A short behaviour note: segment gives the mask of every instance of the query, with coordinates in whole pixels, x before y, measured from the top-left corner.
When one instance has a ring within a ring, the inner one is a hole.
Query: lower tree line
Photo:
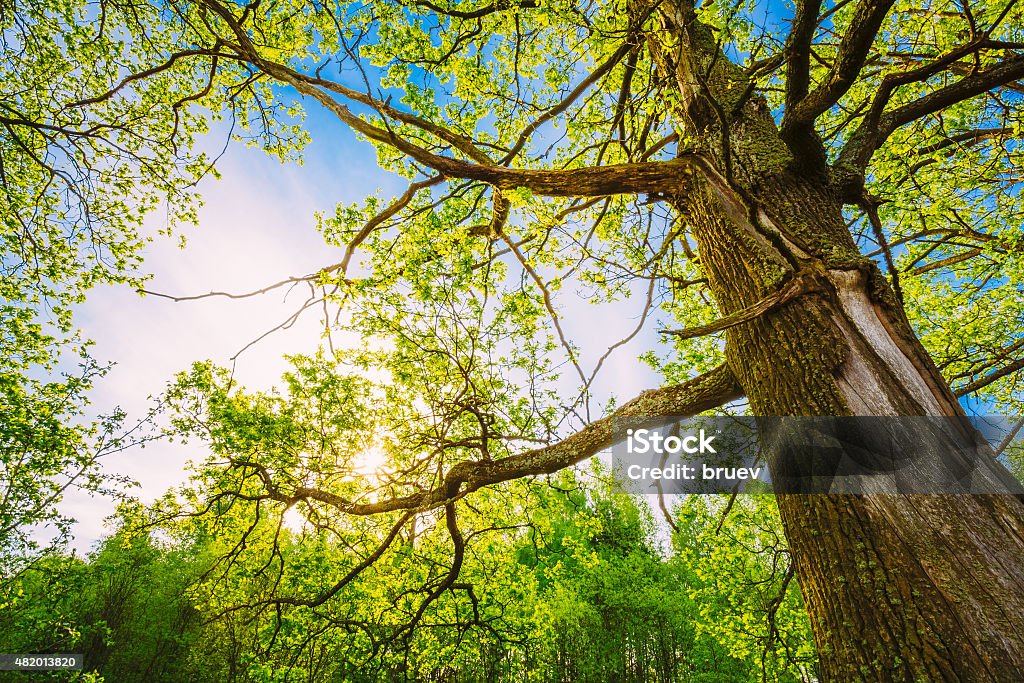
[[[325,531],[268,521],[265,533],[246,536],[248,544],[266,544],[262,557],[226,554],[224,537],[194,522],[155,525],[145,511],[124,509],[117,529],[84,558],[65,553],[46,556],[0,582],[0,652],[84,653],[85,667],[73,680],[117,682],[337,682],[416,681],[439,683],[601,683],[793,682],[815,680],[818,660],[771,496],[681,497],[672,511],[672,531],[656,522],[645,501],[612,492],[598,467],[586,475],[563,473],[554,482],[529,485],[532,501],[507,515],[517,521],[469,533],[487,541],[470,545],[459,578],[413,620],[408,617],[424,599],[416,590],[443,564],[443,546],[432,547],[437,520],[424,519],[418,537],[405,538],[357,584],[344,590],[344,600],[288,606],[272,600],[293,588],[330,585],[338,556],[347,551]],[[69,673],[14,673],[12,680],[67,680]],[[478,503],[482,507],[506,503],[499,489]],[[285,566],[302,567],[302,572],[282,571]]]

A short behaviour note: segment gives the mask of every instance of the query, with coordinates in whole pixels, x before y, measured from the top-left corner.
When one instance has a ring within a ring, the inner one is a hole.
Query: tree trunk
[[[697,243],[700,263],[722,314],[738,312],[778,292],[783,284],[799,277],[813,283],[804,293],[766,314],[727,330],[726,360],[748,396],[754,414],[785,416],[914,415],[963,416],[963,411],[917,339],[878,268],[859,254],[843,219],[841,202],[825,174],[797,167],[763,100],[745,98],[746,76],[720,53],[710,32],[684,6],[662,4],[663,33],[649,42],[663,78],[678,85],[680,144],[708,158],[707,171],[694,177],[687,192],[670,198]],[[830,681],[1019,681],[1024,674],[1024,504],[1012,495],[785,494],[777,499],[820,655],[822,674]],[[951,447],[972,443],[974,433],[949,436]],[[780,463],[768,461],[773,474]]]

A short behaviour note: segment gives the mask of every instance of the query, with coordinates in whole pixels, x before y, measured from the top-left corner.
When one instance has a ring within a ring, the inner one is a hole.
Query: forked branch
[[[761,299],[748,307],[727,315],[710,324],[677,330],[662,330],[661,333],[674,336],[680,339],[687,339],[705,336],[723,331],[752,320],[780,307],[804,293],[822,289],[822,274],[814,271],[806,271],[797,274],[778,290]]]

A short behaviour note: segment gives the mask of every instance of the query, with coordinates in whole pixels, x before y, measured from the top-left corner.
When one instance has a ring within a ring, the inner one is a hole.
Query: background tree
[[[0,644],[7,652],[59,653],[76,652],[84,656],[84,671],[70,680],[141,681],[149,682],[191,680],[204,681],[227,680],[210,676],[208,668],[190,658],[202,630],[201,616],[188,599],[185,589],[196,578],[202,560],[195,548],[184,543],[171,548],[148,537],[118,529],[87,559],[50,554],[7,583],[17,599],[0,613],[3,629]],[[12,680],[69,680],[66,672],[8,672]]]
[[[552,483],[509,492],[527,504],[515,513],[517,524],[478,530],[481,545],[470,550],[460,579],[472,582],[482,623],[460,623],[466,616],[457,590],[441,596],[414,636],[374,653],[364,637],[368,631],[385,641],[394,597],[415,588],[427,563],[432,543],[430,527],[395,548],[345,593],[345,602],[315,610],[289,610],[283,618],[260,603],[273,581],[290,590],[333,581],[343,550],[321,528],[288,526],[273,534],[277,544],[248,536],[249,548],[225,566],[218,536],[203,530],[206,519],[164,528],[157,533],[137,533],[139,512],[123,508],[119,527],[88,558],[48,557],[12,582],[22,599],[18,609],[4,611],[0,645],[10,651],[83,652],[86,679],[146,683],[166,681],[350,681],[354,683],[403,679],[479,683],[587,681],[736,682],[813,680],[814,661],[809,628],[794,582],[788,580],[785,552],[759,538],[779,540],[778,517],[767,508],[739,500],[723,519],[717,506],[691,503],[678,519],[682,530],[674,552],[666,555],[647,507],[605,483],[606,472],[596,466],[586,473],[563,472]],[[266,570],[266,559],[277,552],[294,570],[281,573]],[[757,546],[755,552],[717,542],[716,533]],[[10,674],[17,680],[39,680],[41,673]],[[400,630],[405,621],[396,614],[389,626]],[[65,680],[64,672],[49,674],[51,680]]]
[[[59,547],[66,537],[70,520],[59,512],[59,503],[68,488],[110,493],[124,483],[100,467],[100,458],[137,441],[141,434],[122,425],[124,415],[116,409],[101,418],[88,409],[90,387],[106,372],[106,364],[93,358],[73,319],[74,308],[94,285],[116,283],[143,284],[139,252],[149,238],[140,231],[144,217],[163,207],[166,233],[195,217],[194,183],[210,169],[210,160],[194,147],[197,135],[209,129],[206,116],[188,105],[194,99],[158,69],[144,78],[126,79],[139,64],[160,60],[174,47],[173,36],[162,30],[157,8],[130,3],[5,2],[0,5],[0,358],[0,583],[51,546]]]
[[[390,474],[364,483],[352,478],[358,444],[345,414],[299,430],[272,411],[237,438],[235,400],[200,375],[185,381],[182,405],[219,454],[201,473],[219,486],[195,497],[196,509],[229,516],[241,500],[262,534],[261,521],[294,508],[329,528],[360,528],[385,540],[348,570],[361,574],[425,512],[433,515],[451,547],[431,560],[418,607],[395,605],[412,631],[439,595],[456,589],[466,558],[464,523],[483,487],[566,468],[611,444],[613,419],[702,412],[745,395],[755,415],[963,415],[955,393],[981,392],[1011,408],[1020,361],[1018,182],[1022,12],[1014,1],[921,7],[886,1],[798,3],[788,22],[768,22],[763,7],[720,3],[697,7],[684,1],[605,3],[260,3],[247,6],[206,0],[159,5],[163,54],[126,65],[125,84],[191,80],[197,103],[259,121],[286,92],[314,101],[377,148],[380,165],[410,178],[409,189],[386,206],[375,197],[322,222],[326,240],[345,249],[343,260],[303,279],[321,291],[304,305],[342,304],[339,326],[380,342],[343,362],[388,376],[382,402],[357,410],[360,431],[383,438]],[[1024,667],[1021,503],[1011,496],[782,496],[779,509],[822,658],[822,676],[830,680],[1011,679]],[[596,420],[589,390],[605,356],[570,338],[559,290],[596,304],[638,293],[639,331],[658,309],[679,319],[663,364],[672,386],[653,390]],[[343,576],[332,590],[270,596],[266,605],[321,606],[348,584]],[[558,370],[578,376],[578,396],[553,395]],[[966,430],[940,446],[956,449],[974,440]],[[949,325],[932,318],[939,309],[964,312]],[[340,389],[322,380],[314,406]],[[935,355],[930,357],[907,317],[909,312]],[[104,102],[135,101],[115,87]],[[724,351],[703,336],[724,332]]]

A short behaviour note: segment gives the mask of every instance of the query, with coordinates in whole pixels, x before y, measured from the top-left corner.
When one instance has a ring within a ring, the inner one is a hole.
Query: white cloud
[[[155,275],[146,288],[171,295],[193,295],[212,291],[247,292],[295,275],[304,275],[339,260],[341,251],[327,246],[315,230],[314,211],[331,211],[333,203],[357,201],[382,186],[391,191],[397,183],[377,169],[371,151],[340,156],[311,149],[305,165],[283,165],[257,150],[236,146],[229,151],[220,167],[223,179],[203,181],[204,204],[197,229],[186,229],[187,247],[181,251],[174,240],[158,237],[145,251],[145,269]],[[144,416],[150,405],[148,397],[158,395],[175,373],[187,369],[193,361],[208,359],[227,367],[238,350],[290,317],[308,297],[309,288],[302,286],[241,300],[217,297],[179,303],[153,296],[142,297],[127,287],[104,287],[91,291],[77,318],[86,336],[96,341],[92,352],[98,359],[116,361],[116,365],[92,393],[93,407],[101,413],[120,405],[134,420]],[[246,387],[267,389],[274,384],[287,366],[282,355],[315,351],[323,332],[316,310],[308,310],[291,328],[275,332],[237,357],[234,376]],[[141,499],[149,502],[186,479],[185,462],[190,458],[202,458],[202,453],[181,445],[161,443],[106,457],[105,468],[139,481]],[[112,501],[71,491],[63,509],[77,519],[76,548],[85,549],[105,533],[103,519],[114,511]]]

